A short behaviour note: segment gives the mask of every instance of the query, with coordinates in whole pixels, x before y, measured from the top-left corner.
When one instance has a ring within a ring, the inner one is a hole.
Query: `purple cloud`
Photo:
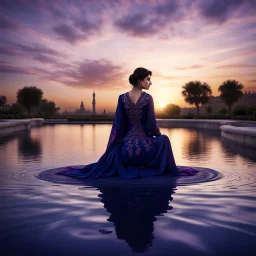
[[[118,19],[114,22],[114,26],[122,32],[132,36],[141,37],[150,37],[156,34],[169,24],[174,21],[180,20],[182,17],[177,15],[179,10],[179,6],[177,1],[166,1],[164,3],[152,6],[149,4],[141,6],[137,5],[131,7],[134,7],[125,15],[122,18]]]
[[[21,44],[17,44],[13,43],[13,44],[4,45],[0,46],[1,48],[1,52],[4,54],[6,51],[7,55],[9,54],[15,56],[20,56],[26,54],[45,54],[53,56],[63,57],[64,55],[55,50],[52,49],[38,44],[27,45]]]
[[[38,54],[33,57],[33,58],[38,61],[42,63],[58,64],[59,62],[54,58],[46,55]]]
[[[222,23],[234,16],[239,17],[244,17],[244,15],[252,15],[256,8],[256,0],[228,0],[224,1],[220,0],[214,0],[210,1],[200,0],[192,4],[186,1],[167,1],[167,0],[159,4],[149,3],[143,5],[143,1],[133,5],[130,9],[127,9],[125,15],[118,19],[113,23],[118,30],[128,35],[136,37],[151,37],[161,32],[164,28],[168,27],[170,33],[174,36],[185,36],[182,27],[179,27],[180,22],[186,19],[189,15],[198,14],[207,20],[211,23]],[[159,38],[164,39],[169,38],[167,34]],[[183,26],[188,26],[188,24],[183,24]],[[194,31],[194,33],[198,33],[198,31]]]
[[[28,45],[16,44],[16,48],[21,51],[32,54],[39,54],[39,53],[43,54],[47,54],[53,56],[63,57],[64,55],[55,50],[52,49],[45,46],[44,46],[37,44]]]
[[[95,22],[94,23],[85,18],[81,18],[77,20],[74,23],[75,26],[81,30],[81,31],[86,32],[90,34],[92,34],[92,33],[97,31],[101,29],[100,28],[102,24],[102,20],[98,20]]]
[[[47,81],[54,81],[71,87],[78,88],[88,88],[100,90],[105,90],[106,89],[110,90],[114,89],[123,88],[124,84],[128,84],[128,72],[121,66],[113,64],[112,62],[104,59],[99,60],[86,60],[82,62],[73,62],[69,64],[61,63],[56,64],[53,69],[38,68],[40,67],[28,68],[24,69],[17,66],[5,63],[1,66],[5,68],[0,71],[3,73],[30,74],[36,75],[40,78]],[[152,75],[155,77],[170,80],[174,80],[179,79],[182,77],[165,75],[156,72]],[[44,56],[39,57],[41,62],[52,62],[52,60],[44,57]],[[195,65],[188,68],[195,68],[200,65]],[[127,80],[127,82],[123,81]]]
[[[33,71],[35,73],[43,79],[50,81],[58,82],[71,87],[78,88],[90,88],[99,90],[102,89],[110,89],[122,88],[124,85],[124,78],[127,78],[127,84],[128,82],[128,76],[126,71],[121,66],[115,65],[109,61],[104,59],[99,60],[86,60],[82,62],[73,62],[68,67],[67,63],[65,69],[60,68],[55,70],[47,70],[40,68],[34,68]]]
[[[2,45],[4,44],[0,45],[0,54],[9,56],[10,57],[25,57],[27,58],[36,60],[43,63],[57,64],[61,64],[60,63],[56,58],[60,58],[65,57],[65,55],[60,53],[57,51],[42,45],[34,44],[31,45],[15,44]]]
[[[126,73],[124,69],[120,66],[114,64],[107,60],[101,59],[103,60],[87,60],[83,62],[77,63],[77,67],[74,67],[71,69],[63,72],[62,75],[64,75],[64,79],[61,78],[63,83],[69,86],[79,88],[90,88],[105,89],[109,89],[122,88],[124,85],[123,79]]]
[[[173,14],[178,10],[178,2],[176,1],[166,1],[165,3],[161,4],[155,6],[154,11],[156,14],[161,15],[168,17]]]
[[[14,57],[15,56],[24,56],[24,53],[20,52],[17,51],[13,49],[8,46],[2,45],[0,45],[0,54]]]
[[[0,18],[0,31],[10,31],[17,30],[22,26],[19,24],[15,21],[8,17],[2,16]]]
[[[26,75],[31,74],[33,73],[29,71],[17,66],[13,66],[12,64],[5,62],[1,62],[0,65],[0,73],[3,74],[21,74]]]
[[[222,23],[226,21],[231,17],[236,14],[241,16],[244,15],[251,13],[252,10],[255,10],[256,6],[256,4],[254,0],[224,0],[226,1],[218,0],[213,0],[209,1],[201,0],[198,5],[199,13],[205,18],[211,22],[216,23]]]
[[[99,33],[103,23],[103,18],[102,14],[106,11],[106,8],[111,9],[117,3],[111,2],[105,3],[105,1],[97,1],[97,2],[89,0],[85,1],[78,0],[70,1],[59,0],[53,1],[35,1],[9,0],[8,3],[0,4],[0,12],[6,15],[0,18],[0,30],[11,31],[16,30],[22,27],[22,33],[30,33],[33,29],[38,33],[42,27],[41,33],[44,33],[49,36],[50,31],[57,35],[58,38],[72,44],[81,41],[86,41],[90,37]],[[15,17],[15,21],[14,19],[9,17]]]
[[[127,16],[121,19],[118,20],[113,24],[121,31],[128,34],[129,35],[141,37],[146,37],[151,36],[157,32],[158,30],[158,26],[156,22],[156,18],[152,17],[148,19],[144,16],[138,13],[138,14],[127,15]]]
[[[58,35],[58,37],[72,44],[82,39],[84,37],[76,31],[76,29],[68,25],[64,24],[53,27],[53,31]]]
[[[58,37],[67,42],[71,44],[74,44],[80,41],[84,41],[89,39],[88,38],[99,33],[103,24],[102,20],[101,19],[95,20],[97,21],[92,22],[85,18],[81,18],[79,19],[75,19],[72,23],[72,25],[63,24],[53,27],[53,31],[57,34]]]
[[[83,1],[79,0],[69,1],[60,0],[52,1],[32,1],[10,0],[8,1],[1,1],[0,8],[0,12],[6,14],[0,18],[0,30],[8,31],[21,30],[25,33],[29,33],[28,31],[34,30],[39,33],[49,36],[50,32],[56,34],[57,38],[71,44],[75,44],[82,41],[86,41],[102,32],[106,23],[113,24],[114,28],[128,35],[138,37],[150,37],[154,35],[160,34],[161,38],[169,38],[168,35],[161,35],[163,29],[168,28],[170,36],[184,36],[184,26],[189,26],[188,23],[182,23],[182,27],[179,26],[183,20],[198,14],[203,17],[211,23],[222,23],[234,15],[237,17],[243,17],[256,11],[256,0],[228,0],[224,1],[218,0],[199,0],[194,2],[190,1],[167,0],[159,1],[142,0],[138,1],[126,0],[107,1],[101,0],[94,1],[90,0]],[[192,32],[196,34],[197,30]]]
[[[191,65],[193,66],[183,67],[176,67],[176,70],[181,70],[196,69],[202,68],[205,66],[199,65]]]

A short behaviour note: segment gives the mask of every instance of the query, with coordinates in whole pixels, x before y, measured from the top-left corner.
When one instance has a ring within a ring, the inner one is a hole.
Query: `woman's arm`
[[[154,136],[158,136],[161,135],[160,129],[159,128],[156,122],[156,120],[154,108],[154,103],[153,99],[151,95],[149,95],[148,104],[148,108],[147,125],[147,129],[150,135]]]
[[[122,106],[121,94],[118,99],[117,109],[116,110],[114,120],[111,131],[107,147],[107,149],[115,143],[121,137],[122,137],[125,131],[126,123],[124,116],[123,105]]]

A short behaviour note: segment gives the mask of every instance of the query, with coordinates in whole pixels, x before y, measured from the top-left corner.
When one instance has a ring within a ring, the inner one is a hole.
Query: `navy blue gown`
[[[106,177],[118,175],[122,178],[127,178],[146,177],[154,175],[161,175],[167,173],[174,175],[193,175],[196,171],[192,168],[180,169],[176,166],[169,138],[165,135],[161,135],[159,128],[156,122],[154,108],[154,104],[152,96],[143,91],[135,105],[128,94],[128,92],[119,96],[118,103],[112,128],[106,150],[97,163],[93,163],[81,168],[77,167],[70,167],[63,171],[58,172],[58,174],[79,178],[93,178]]]

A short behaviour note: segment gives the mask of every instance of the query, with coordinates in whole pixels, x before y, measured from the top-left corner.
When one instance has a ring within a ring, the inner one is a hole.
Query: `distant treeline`
[[[227,109],[223,108],[217,113],[213,113],[210,107],[206,108],[207,113],[203,115],[199,115],[199,107],[209,102],[212,92],[211,87],[206,82],[196,81],[191,81],[182,86],[182,90],[181,94],[186,102],[196,107],[197,113],[190,113],[181,115],[181,108],[174,104],[169,104],[161,111],[156,111],[156,118],[193,118],[228,119],[232,118],[237,119],[243,119],[256,120],[256,106],[252,107],[236,106],[233,110],[232,108],[233,104],[238,101],[243,94],[242,90],[244,86],[236,80],[226,80],[219,86],[218,91],[220,92],[220,96],[226,105]],[[6,96],[0,96],[0,118],[21,118],[34,117],[66,119],[70,121],[113,121],[114,116],[102,115],[80,116],[70,116],[60,115],[59,112],[60,108],[56,106],[55,102],[43,98],[43,91],[36,87],[25,87],[17,91],[17,102],[11,105],[7,105],[7,100]]]

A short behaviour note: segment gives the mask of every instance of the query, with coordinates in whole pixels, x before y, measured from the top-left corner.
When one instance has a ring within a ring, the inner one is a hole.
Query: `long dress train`
[[[106,177],[118,175],[122,178],[127,178],[146,177],[154,175],[162,175],[166,173],[174,175],[194,175],[197,171],[191,167],[183,168],[177,167],[174,158],[170,141],[166,135],[161,135],[155,117],[154,104],[152,96],[144,92],[140,96],[137,102],[133,104],[128,92],[119,96],[118,103],[107,147],[105,152],[100,158],[98,162],[87,165],[82,168],[75,167],[70,167],[63,171],[56,173],[63,175],[79,178],[93,178]]]

